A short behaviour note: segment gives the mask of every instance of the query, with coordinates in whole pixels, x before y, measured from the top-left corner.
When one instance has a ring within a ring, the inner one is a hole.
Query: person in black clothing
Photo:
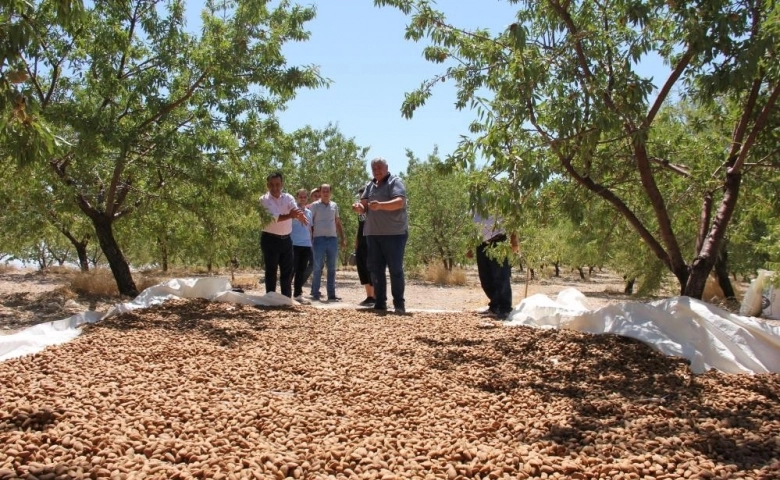
[[[489,300],[488,308],[479,314],[500,320],[506,319],[512,310],[511,265],[508,258],[499,259],[493,258],[488,254],[488,250],[499,243],[510,241],[511,249],[514,254],[519,253],[519,246],[516,234],[512,233],[508,235],[504,230],[499,228],[495,217],[482,218],[478,214],[474,214],[474,220],[480,226],[483,240],[476,248],[476,259],[481,287]],[[467,253],[467,258],[473,258],[474,253],[470,248]]]
[[[363,234],[365,223],[365,214],[358,214],[358,227],[355,242],[355,257],[357,270],[361,285],[364,285],[367,295],[366,299],[358,304],[362,306],[373,306],[375,302],[373,285],[371,279],[370,273],[367,266],[368,249],[366,237]],[[361,197],[365,189],[365,187],[361,187],[358,192]]]

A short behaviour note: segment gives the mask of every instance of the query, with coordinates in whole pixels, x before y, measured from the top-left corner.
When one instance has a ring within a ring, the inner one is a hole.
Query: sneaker
[[[313,301],[320,301],[321,296],[312,294],[307,297]]]
[[[373,309],[376,311],[387,311],[387,307],[386,305],[374,304]]]
[[[366,297],[366,299],[358,304],[358,305],[363,306],[374,306],[375,302],[375,299],[372,297]]]
[[[328,297],[328,302],[341,302],[342,300],[342,298],[338,297]]]
[[[512,312],[508,311],[496,311],[491,317],[497,320],[506,320],[509,315]]]
[[[311,303],[310,301],[306,299],[301,295],[298,296],[294,298],[294,300],[303,305],[310,305]]]
[[[487,317],[491,317],[495,315],[495,313],[492,309],[488,308],[487,309],[478,311],[477,314],[477,315]]]
[[[406,311],[404,307],[395,307],[394,309],[394,313],[398,315],[405,315],[406,313]]]

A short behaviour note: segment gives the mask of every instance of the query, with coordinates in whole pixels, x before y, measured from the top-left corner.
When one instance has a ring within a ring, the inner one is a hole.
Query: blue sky
[[[456,92],[452,82],[440,83],[424,106],[416,111],[412,119],[403,119],[400,110],[405,93],[414,90],[424,81],[443,71],[443,66],[426,61],[422,54],[428,40],[417,43],[404,39],[408,17],[392,7],[375,7],[372,0],[324,0],[312,3],[317,7],[317,17],[305,25],[312,35],[309,41],[289,44],[283,49],[290,65],[318,65],[322,75],[333,81],[329,88],[299,91],[297,96],[279,116],[285,130],[290,131],[309,125],[320,130],[330,123],[336,124],[345,136],[354,138],[358,145],[370,147],[368,159],[380,156],[388,160],[391,172],[398,173],[407,168],[405,149],[411,149],[417,157],[425,159],[437,145],[442,156],[452,152],[462,136],[468,134],[468,126],[476,114],[470,110],[458,111],[454,106]],[[465,29],[486,28],[495,33],[505,30],[514,20],[518,7],[505,0],[440,0],[437,5],[451,24]],[[644,73],[662,75],[669,71],[658,61],[649,61],[642,64]],[[203,0],[190,0],[188,14],[192,23],[197,22]],[[301,5],[312,5],[302,0]]]
[[[400,109],[405,93],[417,88],[423,81],[442,71],[444,67],[426,61],[422,55],[426,42],[416,43],[403,39],[408,18],[395,8],[374,6],[373,0],[328,0],[316,3],[317,17],[307,25],[312,35],[310,41],[288,45],[284,52],[291,64],[314,64],[320,66],[322,75],[334,81],[330,88],[301,91],[280,118],[284,127],[291,130],[308,125],[320,129],[332,121],[348,137],[353,137],[359,145],[371,147],[367,158],[382,156],[388,160],[391,172],[398,173],[406,168],[405,150],[409,147],[419,158],[425,158],[438,144],[441,155],[452,152],[474,116],[472,112],[455,110],[455,89],[452,83],[440,83],[432,98],[409,120],[401,116]],[[484,27],[498,33],[512,23],[517,8],[502,0],[442,0],[439,4],[453,24],[466,28]]]

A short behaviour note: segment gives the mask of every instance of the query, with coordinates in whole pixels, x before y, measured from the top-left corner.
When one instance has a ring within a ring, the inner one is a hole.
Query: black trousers
[[[262,232],[260,241],[260,245],[265,265],[265,282],[266,292],[275,292],[277,284],[277,268],[279,271],[279,277],[281,294],[288,297],[292,296],[291,282],[293,270],[293,248],[292,241],[289,235],[283,236]]]
[[[306,270],[312,258],[312,247],[308,246],[293,246],[294,266],[293,297],[297,297],[302,295],[302,288],[308,278],[306,274]]]
[[[310,248],[309,258],[303,274],[303,283],[301,284],[305,284],[308,279],[309,279],[313,272],[313,259],[314,261],[313,249],[312,247],[308,247]]]
[[[370,272],[367,267],[368,249],[366,237],[362,236],[358,239],[356,253],[356,265],[359,278],[361,285],[370,285],[372,284]]]
[[[484,242],[477,247],[476,252],[476,256],[480,283],[484,292],[489,299],[489,309],[494,312],[499,313],[509,313],[512,309],[511,272],[511,266],[507,258],[500,262],[492,258],[488,257],[486,250],[494,244],[503,241],[507,241],[505,237],[496,241],[490,241]]]

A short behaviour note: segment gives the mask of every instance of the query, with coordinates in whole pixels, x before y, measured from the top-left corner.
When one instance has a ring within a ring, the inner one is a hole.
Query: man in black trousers
[[[513,308],[511,284],[511,265],[507,257],[500,259],[492,258],[488,255],[488,251],[500,243],[510,240],[513,253],[517,254],[519,250],[516,234],[507,235],[506,231],[501,228],[494,217],[483,218],[475,213],[474,219],[481,228],[483,241],[476,249],[477,264],[481,287],[489,299],[488,309],[479,313],[486,316],[500,320],[505,320]],[[470,248],[467,254],[468,259],[473,257],[473,252]]]
[[[267,185],[268,191],[260,197],[261,206],[274,218],[261,230],[260,244],[265,266],[265,282],[266,292],[275,292],[277,283],[277,268],[279,272],[279,280],[281,284],[281,294],[288,297],[292,297],[291,283],[293,268],[293,246],[291,237],[292,227],[292,221],[298,221],[308,226],[308,220],[303,210],[297,207],[295,199],[292,195],[283,192],[283,176],[281,172],[274,172],[267,177]]]

